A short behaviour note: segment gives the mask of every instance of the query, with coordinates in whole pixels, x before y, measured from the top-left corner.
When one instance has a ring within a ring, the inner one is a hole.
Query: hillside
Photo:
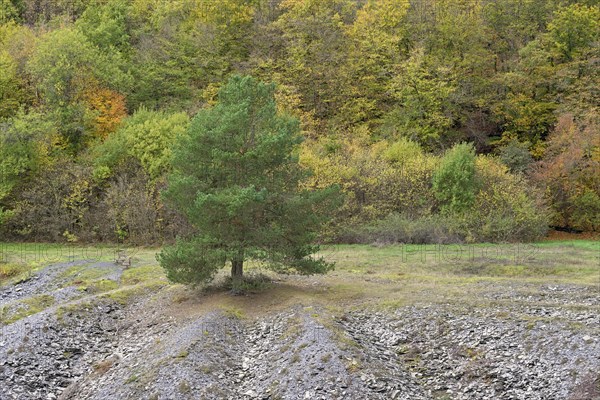
[[[600,0],[0,0],[0,400],[333,399],[364,400],[600,400]]]
[[[0,233],[5,240],[113,242],[124,240],[137,244],[160,244],[190,230],[186,220],[159,196],[167,184],[173,147],[185,137],[197,113],[212,109],[219,101],[219,92],[232,76],[241,75],[276,84],[275,97],[279,113],[297,118],[304,141],[298,151],[301,164],[314,172],[305,187],[340,186],[345,198],[325,236],[325,241],[370,243],[374,240],[419,243],[540,240],[549,226],[575,232],[600,230],[600,198],[599,69],[600,12],[598,1],[552,0],[221,0],[6,0],[0,4],[0,158]],[[473,183],[455,190],[468,191],[468,215],[456,218],[442,211],[456,208],[432,181],[453,149],[465,142],[477,157]],[[388,225],[403,226],[391,233]]]
[[[324,249],[325,257],[339,261],[337,270],[324,278],[276,275],[257,292],[235,297],[214,286],[199,291],[168,283],[153,259],[153,251],[128,249],[135,259],[128,270],[114,264],[107,249],[95,253],[104,255],[92,260],[40,260],[29,278],[3,283],[0,294],[3,306],[0,348],[0,397],[10,399],[210,399],[297,399],[481,399],[485,398],[530,399],[595,399],[600,397],[599,282],[597,262],[598,242],[548,242],[523,247],[486,245],[443,248],[347,246]],[[31,246],[19,257],[32,259],[36,253]],[[265,272],[257,264],[252,269],[254,273]]]

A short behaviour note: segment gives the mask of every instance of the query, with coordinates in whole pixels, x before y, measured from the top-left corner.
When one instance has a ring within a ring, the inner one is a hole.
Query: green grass
[[[89,264],[82,264],[69,267],[61,273],[61,278],[64,278],[66,281],[65,286],[77,285],[79,281],[80,282],[87,282],[99,279],[103,277],[107,273],[103,269],[89,268]]]
[[[166,279],[163,270],[155,261],[155,264],[131,267],[123,271],[119,282],[110,279],[106,279],[107,274],[113,273],[123,267],[115,266],[114,270],[103,268],[94,268],[92,264],[83,264],[70,267],[61,274],[60,279],[64,280],[63,287],[75,286],[83,292],[97,294],[131,286],[142,285],[159,282],[166,283]],[[117,295],[120,302],[125,300]]]
[[[70,314],[74,314],[87,312],[94,307],[90,302],[84,302],[79,302],[63,305],[57,308],[56,313],[56,317],[60,324],[64,322],[65,315]]]
[[[170,285],[155,258],[157,248],[132,249],[133,265],[123,271],[119,281],[109,280],[106,274],[113,273],[122,267],[96,268],[89,262],[67,268],[58,277],[64,286],[75,286],[95,301],[113,301],[126,306],[135,298],[167,295],[172,291],[174,308],[198,307],[197,299],[202,298],[201,307],[208,309],[219,309],[232,318],[250,318],[257,314],[296,305],[311,305],[340,310],[368,305],[384,308],[395,308],[412,304],[446,303],[467,306],[523,301],[527,296],[539,294],[541,284],[569,284],[593,286],[600,290],[600,241],[547,241],[530,245],[504,244],[402,246],[398,245],[384,246],[356,245],[323,246],[321,256],[336,263],[335,271],[323,276],[283,276],[267,271],[262,264],[250,261],[246,270],[249,275],[264,273],[269,275],[260,280],[268,283],[248,291],[245,296],[231,296],[218,282],[227,280],[228,268],[219,271],[217,283],[201,291],[188,290],[179,285]],[[31,298],[4,308],[3,322],[18,320],[48,307],[48,302],[40,298]],[[0,282],[12,282],[47,264],[11,262],[0,264]],[[516,298],[494,299],[490,291],[511,285]],[[271,284],[268,278],[276,278]]]
[[[454,282],[474,278],[479,279],[494,278],[523,279],[534,282],[544,280],[569,283],[592,284],[600,282],[600,241],[567,241],[565,242],[543,242],[531,244],[505,244],[501,245],[489,244],[463,245],[399,245],[379,247],[366,245],[344,245],[324,247],[321,253],[325,258],[336,263],[336,271],[355,275],[366,275],[374,279],[401,280],[418,279]]]
[[[141,283],[150,281],[163,280],[165,276],[162,268],[157,264],[152,265],[135,266],[124,271],[121,278],[121,283],[124,285],[135,285]]]
[[[0,323],[8,325],[22,319],[40,312],[53,305],[54,303],[54,298],[49,295],[39,295],[37,296],[30,297],[16,303],[5,305],[0,310]]]
[[[17,283],[21,281],[26,280],[30,275],[32,271],[32,266],[27,264],[12,262],[7,262],[5,263],[0,263],[0,286]]]
[[[124,286],[101,294],[100,299],[108,299],[113,301],[122,305],[126,305],[133,299],[149,293],[156,292],[162,289],[166,285],[166,281],[159,281],[155,280],[137,284],[132,286]]]
[[[223,313],[230,318],[234,319],[241,320],[244,318],[244,314],[243,310],[233,307],[224,307],[223,309]]]
[[[92,294],[95,293],[100,293],[119,288],[119,283],[106,278],[107,270],[103,268],[96,268],[92,267],[93,264],[80,264],[68,268],[60,274],[59,279],[63,280],[62,287],[76,286],[81,292]]]
[[[89,260],[107,261],[114,258],[114,253],[115,245],[88,245],[57,243],[0,243],[0,260],[8,262],[16,262],[25,264],[46,265],[53,263],[64,262],[72,260]]]

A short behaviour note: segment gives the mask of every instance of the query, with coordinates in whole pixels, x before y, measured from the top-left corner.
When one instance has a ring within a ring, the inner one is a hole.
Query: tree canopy
[[[191,117],[221,103],[219,92],[233,75],[242,75],[277,84],[273,92],[279,114],[296,117],[300,135],[306,139],[294,150],[302,167],[315,173],[299,178],[301,188],[314,189],[338,185],[344,200],[322,232],[321,240],[347,240],[365,226],[384,227],[386,219],[406,218],[416,226],[427,226],[432,218],[458,218],[439,239],[506,240],[506,234],[496,235],[484,226],[503,227],[497,232],[542,232],[543,221],[560,229],[599,230],[596,217],[600,188],[590,177],[595,167],[600,108],[600,5],[597,0],[221,0],[0,0],[0,153],[4,155],[0,206],[4,211],[0,232],[8,240],[53,240],[64,237],[66,215],[72,220],[69,237],[92,241],[115,240],[172,242],[177,232],[190,233],[189,220],[159,197],[171,172],[174,146],[187,132]],[[472,146],[468,171],[460,168],[454,178],[467,174],[476,181],[464,199],[454,202],[447,192],[463,190],[443,182],[437,166],[463,143]],[[495,217],[482,211],[492,204],[501,204]],[[521,219],[514,219],[508,205],[520,207]],[[512,199],[496,190],[501,186],[510,188]],[[490,224],[476,222],[480,215]]]
[[[280,271],[294,270],[301,273],[324,273],[333,266],[312,256],[318,249],[315,242],[317,232],[335,198],[335,189],[307,190],[300,185],[308,172],[298,164],[298,146],[301,142],[298,120],[278,113],[274,97],[275,85],[262,83],[251,77],[234,76],[219,91],[217,105],[201,111],[193,119],[187,134],[179,137],[174,149],[172,162],[173,172],[169,176],[169,185],[163,196],[177,209],[182,211],[196,229],[192,238],[182,239],[177,246],[164,250],[159,258],[172,280],[195,283],[207,280],[228,260],[231,264],[234,281],[242,278],[244,261],[249,259],[266,261],[271,268]]]

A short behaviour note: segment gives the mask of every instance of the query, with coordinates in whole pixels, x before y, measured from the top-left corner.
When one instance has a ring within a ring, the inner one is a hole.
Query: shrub
[[[391,213],[400,213],[413,219],[423,215],[429,215],[437,203],[431,187],[432,177],[438,157],[424,154],[418,144],[404,139],[394,143],[384,141],[369,145],[368,140],[346,142],[342,142],[331,151],[330,141],[317,141],[306,144],[303,149],[301,161],[312,169],[314,174],[306,185],[313,187],[325,187],[334,183],[341,187],[345,198],[344,205],[338,209],[327,238],[333,240],[340,240],[336,235],[341,234],[345,235],[350,227],[384,218]]]
[[[410,160],[422,157],[424,153],[420,145],[417,143],[405,138],[400,138],[397,142],[390,144],[388,148],[383,152],[383,158],[390,163],[395,164],[403,164]]]
[[[105,141],[93,149],[97,173],[101,170],[107,168],[114,168],[120,164],[128,164],[133,160],[137,160],[149,176],[154,180],[166,174],[170,169],[171,147],[178,136],[184,135],[189,122],[188,116],[184,113],[168,114],[164,112],[151,111],[141,108],[128,118],[123,121],[122,127]]]
[[[23,239],[47,240],[60,242],[64,240],[63,233],[68,232],[76,234],[82,226],[83,218],[88,208],[92,190],[90,183],[90,170],[71,161],[61,161],[47,167],[26,186],[16,197],[15,215],[6,225],[7,231],[18,234]]]
[[[454,223],[451,217],[439,215],[431,215],[414,218],[414,217],[399,213],[392,213],[386,217],[366,224],[343,228],[337,238],[338,243],[365,244],[377,243],[384,244],[392,244],[396,243],[413,244],[421,244],[434,243],[441,244],[462,242],[466,239],[453,227]]]
[[[583,193],[584,194],[574,196],[569,200],[572,205],[571,223],[574,228],[586,231],[600,231],[600,196],[595,192],[587,188]]]
[[[456,145],[446,152],[434,174],[433,179],[433,188],[436,197],[442,204],[442,209],[448,212],[463,212],[469,209],[473,204],[475,200],[476,187],[475,172],[475,150],[472,144],[464,143]]]
[[[19,239],[56,241],[75,240],[86,242],[99,241],[109,242],[124,241],[135,244],[155,244],[173,240],[177,234],[185,235],[191,229],[182,216],[164,206],[159,197],[161,182],[152,182],[150,177],[136,160],[132,160],[128,165],[119,165],[104,179],[95,179],[92,169],[67,160],[47,167],[24,188],[16,199],[17,206],[13,217],[7,221],[3,228]]]
[[[549,138],[544,156],[534,167],[532,178],[543,191],[546,199],[553,211],[551,224],[565,228],[573,228],[587,230],[599,230],[598,219],[598,204],[597,200],[600,195],[600,137],[598,133],[600,124],[596,118],[590,117],[578,123],[569,114],[561,117],[554,131]]]
[[[500,159],[504,165],[505,165],[514,173],[526,173],[534,161],[529,151],[526,143],[523,143],[513,140],[499,150],[499,155]]]
[[[340,225],[336,241],[354,243],[412,243],[416,244],[429,243],[481,242],[528,241],[539,239],[546,234],[548,223],[548,213],[540,198],[540,194],[529,187],[523,177],[508,173],[508,168],[492,157],[478,156],[475,161],[477,186],[479,190],[475,193],[472,206],[463,212],[455,213],[422,214],[418,215],[394,212],[383,218],[361,224]]]
[[[28,271],[29,267],[23,265],[12,263],[0,263],[0,283],[7,279],[14,277],[24,272],[24,271]]]
[[[548,223],[548,213],[541,200],[539,195],[522,177],[510,174],[506,166],[502,165],[497,159],[487,156],[478,156],[476,162],[476,168],[478,184],[480,188],[476,195],[472,209],[466,214],[464,223],[468,241],[529,241],[538,239],[546,234]]]

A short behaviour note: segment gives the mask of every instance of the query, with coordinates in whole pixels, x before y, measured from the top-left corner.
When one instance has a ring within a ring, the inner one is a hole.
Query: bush
[[[161,187],[161,182],[152,182],[150,177],[136,161],[132,160],[128,165],[119,165],[109,176],[99,180],[94,177],[92,168],[82,166],[71,161],[50,165],[36,177],[18,195],[13,217],[7,220],[3,228],[14,238],[25,240],[61,241],[106,242],[126,241],[133,244],[159,244],[166,240],[171,242],[178,234],[185,235],[190,231],[190,227],[181,215],[165,207],[160,199],[159,191]]]
[[[415,218],[399,213],[392,213],[385,218],[362,225],[346,228],[338,235],[337,240],[339,243],[362,244],[380,243],[381,244],[393,244],[397,243],[410,244],[425,244],[432,243],[441,244],[463,242],[466,238],[457,232],[453,225],[456,225],[451,218],[440,215],[432,215]]]
[[[572,206],[571,223],[573,228],[585,231],[600,231],[600,196],[594,191],[587,189],[582,195],[574,196],[570,199]]]
[[[303,150],[301,161],[313,170],[314,174],[306,185],[313,187],[325,187],[334,183],[341,187],[345,200],[344,205],[337,210],[334,220],[326,239],[339,240],[337,234],[345,234],[353,226],[384,218],[391,213],[401,213],[413,219],[423,215],[429,215],[437,203],[431,185],[437,157],[424,154],[416,143],[404,139],[391,144],[385,141],[370,145],[367,141],[342,142],[331,151],[330,141],[307,143]]]
[[[510,174],[507,168],[494,158],[481,156],[474,161],[478,191],[475,193],[472,206],[467,210],[459,213],[444,213],[415,215],[397,212],[393,212],[384,218],[362,224],[356,224],[341,226],[335,241],[347,243],[398,243],[417,244],[432,243],[483,242],[530,241],[539,239],[546,234],[548,225],[548,213],[540,198],[540,194],[531,188],[521,176]]]
[[[480,188],[476,195],[474,204],[471,210],[465,214],[464,227],[469,241],[531,241],[541,238],[546,234],[549,222],[548,213],[539,195],[522,177],[510,174],[506,166],[502,165],[497,159],[485,156],[479,156],[476,161],[477,182]]]
[[[434,174],[433,179],[433,188],[436,197],[442,204],[442,209],[448,212],[460,213],[469,209],[473,204],[475,200],[476,187],[475,172],[475,150],[472,144],[465,143],[461,143],[446,152]]]
[[[155,187],[149,183],[149,177],[140,166],[133,162],[127,169],[121,168],[113,178],[109,180],[103,192],[97,212],[92,216],[96,222],[90,225],[100,227],[105,240],[113,241],[117,240],[122,241],[126,240],[136,244],[151,244],[160,242],[160,231],[158,221],[160,217],[159,212],[159,194]],[[104,208],[105,213],[99,211]]]
[[[425,154],[417,144],[404,139],[394,143],[382,142],[371,144],[366,141],[341,144],[334,152],[325,152],[317,141],[305,149],[303,161],[313,167],[316,172],[310,184],[340,184],[345,195],[345,205],[337,211],[336,220],[324,240],[340,243],[446,243],[455,242],[536,240],[545,234],[548,222],[548,214],[538,193],[527,184],[522,175],[511,174],[506,166],[494,157],[476,157],[472,144],[460,144],[447,151],[440,163],[436,156]]]
[[[534,160],[529,151],[527,144],[516,141],[518,140],[513,140],[499,150],[499,155],[500,159],[504,165],[505,165],[514,173],[524,173],[528,171]]]
[[[82,228],[83,217],[87,211],[92,190],[90,183],[90,170],[71,161],[63,161],[48,166],[37,176],[16,196],[14,217],[9,220],[4,228],[13,235],[18,235],[18,239],[55,241],[59,242],[64,240],[63,234],[78,231]]]
[[[552,209],[552,224],[559,227],[587,230],[600,230],[600,225],[598,221],[598,200],[600,193],[600,138],[599,132],[600,123],[596,117],[589,117],[577,124],[571,115],[566,115],[559,118],[559,122],[549,138],[544,156],[535,166],[532,176],[533,180],[544,192],[545,197]]]
[[[0,283],[2,283],[6,280],[29,271],[31,267],[30,266],[12,263],[6,263],[0,262]]]
[[[110,170],[121,164],[128,165],[133,160],[137,160],[153,181],[167,173],[170,169],[171,148],[177,137],[185,134],[189,121],[188,116],[184,113],[169,114],[164,112],[150,111],[143,108],[124,120],[121,129],[109,136],[107,140],[94,148],[93,153],[97,173],[106,168]]]

